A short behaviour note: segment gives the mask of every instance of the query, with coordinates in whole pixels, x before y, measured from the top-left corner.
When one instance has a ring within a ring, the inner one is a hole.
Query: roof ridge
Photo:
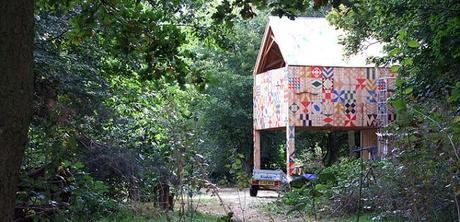
[[[367,63],[367,58],[371,56],[382,56],[382,48],[381,44],[376,44],[372,45],[365,50],[347,58],[343,56],[345,51],[344,46],[339,43],[339,37],[344,34],[342,30],[337,29],[324,17],[297,17],[294,21],[286,17],[269,16],[268,26],[272,31],[274,38],[287,65],[319,65],[332,66],[355,67],[363,67],[374,66]]]

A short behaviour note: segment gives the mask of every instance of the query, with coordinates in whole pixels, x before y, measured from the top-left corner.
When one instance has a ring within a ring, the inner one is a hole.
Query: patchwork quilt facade
[[[254,126],[256,130],[285,127],[287,126],[323,128],[333,127],[348,128],[376,128],[383,122],[394,119],[394,112],[387,108],[386,100],[390,92],[381,89],[388,88],[391,78],[383,78],[394,76],[387,68],[372,68],[305,66],[288,66],[256,75],[254,90]],[[381,104],[384,99],[385,104]]]

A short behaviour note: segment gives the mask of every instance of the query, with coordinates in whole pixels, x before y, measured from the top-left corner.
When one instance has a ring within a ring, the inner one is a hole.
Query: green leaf
[[[404,82],[404,80],[400,77],[402,76],[398,76],[396,79],[396,87],[398,87],[398,88],[403,86]]]
[[[323,195],[323,194],[316,189],[311,189],[309,193],[310,196],[313,197],[319,197]]]
[[[335,177],[334,173],[330,172],[323,172],[318,175],[319,179],[322,183],[326,183],[333,182],[333,184],[336,180],[336,175]]]
[[[399,48],[396,48],[392,49],[389,53],[389,55],[393,57],[397,56],[400,52],[400,49]]]
[[[392,67],[391,65],[390,71],[394,73],[398,72],[400,68],[400,65],[393,65]]]
[[[85,166],[80,162],[76,162],[74,165],[75,168],[77,169],[81,169]]]
[[[460,82],[456,82],[455,87],[451,90],[451,94],[449,98],[449,101],[452,102],[456,102],[460,100]]]
[[[413,88],[412,87],[408,87],[410,88],[407,88],[404,90],[404,94],[408,95],[412,93],[413,92]]]
[[[413,65],[413,61],[412,58],[405,58],[402,62],[403,65],[409,66]]]
[[[455,116],[453,120],[453,123],[460,123],[460,116]]]
[[[392,103],[392,104],[397,111],[401,111],[406,109],[406,103],[405,101],[401,99],[396,99],[398,100],[394,100]]]
[[[417,48],[421,45],[415,40],[411,40],[409,41],[408,42],[408,46],[412,48]]]
[[[404,29],[399,31],[399,36],[397,37],[401,40],[404,40],[405,39],[407,35],[407,31]]]
[[[241,165],[241,160],[240,159],[236,159],[235,162],[235,164],[240,165]]]
[[[315,187],[315,189],[319,191],[324,190],[328,189],[327,188],[325,185],[321,184],[317,184]]]

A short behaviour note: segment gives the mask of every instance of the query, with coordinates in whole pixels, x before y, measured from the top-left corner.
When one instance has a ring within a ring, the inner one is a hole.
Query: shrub
[[[453,221],[456,215],[449,181],[447,180],[449,172],[446,162],[436,160],[436,155],[430,152],[419,150],[413,150],[400,153],[389,159],[375,162],[364,162],[363,179],[361,198],[363,213],[377,215],[377,218],[402,218],[413,221]],[[336,180],[321,181],[321,193],[316,202],[316,211],[324,215],[329,215],[335,217],[348,217],[354,215],[358,212],[359,191],[361,170],[360,159],[340,159],[338,164],[323,169],[320,174],[333,174]],[[283,197],[282,203],[290,206],[295,210],[301,209],[310,214],[314,213],[312,203],[311,188],[305,186],[299,189],[294,189]]]

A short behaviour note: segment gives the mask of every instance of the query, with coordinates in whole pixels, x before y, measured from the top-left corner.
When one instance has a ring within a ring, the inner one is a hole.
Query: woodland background
[[[399,72],[396,95],[391,101],[397,112],[398,119],[389,130],[396,138],[390,159],[376,163],[366,163],[366,167],[374,170],[375,176],[364,192],[363,207],[381,219],[395,217],[411,220],[448,221],[459,220],[460,182],[459,174],[460,162],[458,146],[460,139],[460,5],[458,1],[367,0],[303,1],[296,0],[282,1],[210,1],[190,0],[180,1],[128,0],[46,1],[38,0],[34,3],[23,3],[36,9],[28,18],[33,21],[33,69],[23,75],[34,83],[29,97],[10,93],[8,82],[15,80],[14,70],[6,69],[0,89],[2,94],[0,126],[10,124],[27,133],[27,144],[10,142],[5,132],[0,138],[0,144],[14,144],[0,149],[5,154],[0,162],[2,187],[16,187],[17,193],[3,188],[5,220],[31,220],[86,221],[113,218],[132,212],[132,202],[156,202],[162,187],[167,186],[176,197],[192,196],[205,187],[226,186],[244,186],[252,169],[252,73],[268,15],[289,16],[325,16],[336,26],[347,31],[343,41],[349,53],[358,52],[366,38],[371,37],[385,43],[386,57],[371,60]],[[300,161],[323,173],[335,176],[312,186],[304,186],[287,193],[280,202],[283,206],[273,211],[300,211],[316,215],[321,212],[322,217],[351,215],[356,213],[359,196],[354,191],[358,185],[360,165],[358,160],[350,156],[348,144],[344,142],[331,146],[332,132],[303,132],[299,137],[298,149]],[[266,168],[284,169],[284,132],[263,133],[262,162]],[[5,59],[0,69],[18,53],[7,45],[9,41],[18,43],[24,39],[6,36],[0,54]],[[181,205],[179,212],[183,221],[194,207]],[[5,9],[0,20],[17,19],[18,15]],[[337,141],[346,141],[347,133],[333,133]],[[7,6],[19,8],[18,4],[10,1]],[[25,122],[19,121],[16,115],[24,115]],[[10,26],[2,24],[2,33]],[[162,206],[156,206],[160,216]],[[12,101],[23,101],[21,106]]]

